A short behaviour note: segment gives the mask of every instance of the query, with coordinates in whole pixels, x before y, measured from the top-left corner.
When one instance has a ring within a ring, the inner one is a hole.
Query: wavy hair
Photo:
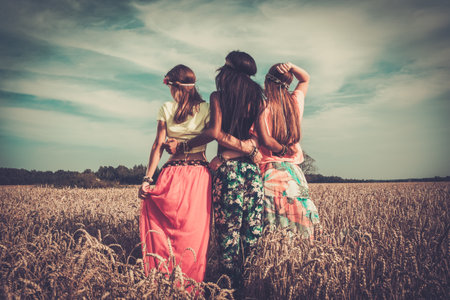
[[[195,85],[182,85],[185,84],[195,84],[196,81],[196,77],[193,71],[188,67],[184,65],[180,64],[170,70],[165,76],[165,80],[170,81],[170,85],[175,89],[174,95],[174,99],[178,104],[174,117],[175,123],[181,123],[185,121],[189,115],[193,115],[195,106],[200,103],[204,101],[196,89]]]
[[[254,60],[248,53],[237,51],[232,51],[227,55],[225,65],[218,69],[218,73],[215,79],[217,91],[218,91],[220,107],[222,112],[222,130],[234,136],[239,139],[246,139],[250,138],[249,130],[261,112],[263,107],[263,98],[264,96],[262,88],[254,81],[249,77],[256,74],[257,68]]]
[[[271,109],[272,115],[272,137],[281,144],[288,145],[294,144],[299,142],[301,137],[301,127],[298,107],[288,88],[293,79],[293,74],[290,72],[286,72],[282,74],[276,68],[281,64],[275,64],[270,69],[265,80],[265,94],[268,107]]]

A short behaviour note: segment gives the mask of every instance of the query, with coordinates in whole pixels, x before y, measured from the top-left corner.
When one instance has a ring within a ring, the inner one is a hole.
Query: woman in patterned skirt
[[[174,154],[163,167],[155,186],[150,188],[153,176],[165,145],[166,137],[174,138],[184,141],[200,134],[209,120],[209,104],[202,100],[195,87],[196,76],[191,69],[183,65],[177,65],[167,73],[163,82],[170,87],[170,91],[174,101],[165,102],[160,109],[157,118],[158,122],[156,138],[151,151],[147,171],[138,195],[143,199],[141,208],[140,223],[140,232],[145,272],[147,275],[152,268],[159,268],[170,272],[174,269],[173,260],[168,260],[171,250],[175,257],[175,263],[180,265],[182,271],[191,278],[199,282],[203,281],[206,265],[207,250],[210,232],[211,188],[211,177],[205,155],[206,146],[204,145],[187,150],[182,154]],[[152,253],[166,260],[163,264]],[[171,249],[167,241],[171,242]]]
[[[304,159],[302,150],[299,143],[301,135],[301,124],[304,108],[304,98],[307,92],[310,76],[305,70],[291,63],[283,63],[272,66],[265,78],[265,93],[267,101],[264,111],[258,119],[256,129],[260,143],[260,151],[263,157],[259,165],[261,170],[264,186],[264,227],[271,229],[279,227],[287,227],[306,238],[314,239],[314,227],[319,224],[319,215],[316,207],[310,198],[306,179],[299,165]],[[298,84],[292,93],[288,90],[294,76],[298,80]]]
[[[243,261],[249,253],[262,233],[262,227],[263,193],[261,175],[257,165],[254,161],[258,154],[256,142],[251,142],[250,130],[263,108],[263,92],[261,87],[249,77],[256,73],[256,64],[252,57],[245,52],[233,51],[227,55],[225,65],[220,68],[216,80],[217,91],[212,93],[210,97],[210,124],[203,134],[191,140],[187,141],[185,145],[177,148],[187,148],[206,143],[214,139],[219,142],[218,157],[213,160],[212,164],[220,163],[213,180],[213,199],[216,236],[219,248],[219,261],[222,274],[227,274],[231,279],[233,288],[238,289],[242,286]],[[227,160],[221,154],[230,149],[240,152],[239,157]]]

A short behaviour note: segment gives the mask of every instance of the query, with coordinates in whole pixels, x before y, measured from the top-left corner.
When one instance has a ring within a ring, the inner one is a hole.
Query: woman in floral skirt
[[[306,179],[299,165],[304,159],[302,150],[299,143],[301,136],[301,125],[304,108],[304,99],[308,89],[310,76],[305,70],[291,63],[281,63],[271,67],[265,79],[265,93],[267,101],[264,111],[258,119],[256,129],[260,144],[260,151],[262,155],[262,159],[259,165],[261,170],[264,186],[264,227],[271,229],[279,227],[287,227],[306,238],[313,239],[315,225],[319,225],[319,215],[316,207],[310,198]],[[294,76],[299,81],[293,92],[289,92],[289,88]]]
[[[213,199],[216,236],[219,248],[220,273],[229,275],[233,288],[240,289],[243,285],[242,279],[243,263],[262,233],[263,188],[259,168],[254,161],[258,155],[257,145],[251,138],[250,130],[263,108],[263,89],[249,77],[256,73],[256,64],[252,57],[245,52],[233,51],[227,55],[225,63],[219,70],[216,80],[217,91],[212,93],[210,97],[210,124],[203,134],[186,142],[186,145],[177,148],[188,148],[206,143],[214,139],[219,142],[218,155],[209,165],[218,166],[213,179]],[[238,157],[229,160],[224,154],[229,149],[239,151]]]

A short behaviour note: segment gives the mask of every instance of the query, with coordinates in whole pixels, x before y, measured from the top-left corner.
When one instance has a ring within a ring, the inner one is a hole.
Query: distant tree
[[[130,169],[120,164],[117,168],[110,166],[100,166],[97,172],[93,172],[91,169],[87,169],[82,172],[59,170],[55,172],[47,171],[42,171],[8,168],[0,168],[0,185],[18,185],[39,184],[52,185],[56,187],[62,187],[97,188],[118,186],[118,184],[135,185],[141,184],[143,178],[146,172],[146,167],[143,165],[136,165]],[[155,183],[161,170],[157,168],[153,177]]]
[[[133,176],[133,184],[141,184],[142,180],[142,179],[145,175],[146,171],[146,167],[145,166],[141,164],[142,165],[135,165],[131,171],[131,172]]]
[[[97,177],[102,180],[113,181],[117,181],[115,169],[111,166],[105,167],[107,166],[101,166],[96,173]]]
[[[130,171],[128,168],[122,165],[119,165],[115,170],[115,174],[116,180],[118,180],[121,184],[125,184],[129,183]]]
[[[314,159],[305,152],[303,152],[304,156],[304,160],[300,165],[300,166],[302,170],[305,175],[316,174],[316,173],[318,169],[315,165],[315,159]]]

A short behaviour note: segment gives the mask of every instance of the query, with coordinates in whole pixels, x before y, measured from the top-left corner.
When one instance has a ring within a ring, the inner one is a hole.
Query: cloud
[[[33,141],[39,140],[62,144],[93,147],[106,145],[124,152],[123,142],[146,139],[151,142],[155,132],[147,126],[154,125],[157,107],[171,96],[161,82],[161,76],[177,63],[187,64],[196,72],[199,86],[205,97],[214,89],[215,71],[229,51],[238,49],[250,53],[258,63],[257,81],[261,83],[265,72],[274,62],[291,61],[305,68],[312,75],[304,121],[304,148],[318,161],[321,172],[349,177],[365,177],[406,176],[429,168],[421,162],[412,170],[416,157],[428,152],[433,147],[449,147],[449,127],[444,111],[450,111],[447,99],[450,92],[447,82],[450,75],[449,5],[442,1],[379,1],[371,2],[349,1],[203,1],[199,0],[157,1],[109,1],[107,5],[103,2],[60,0],[27,1],[20,0],[3,3],[0,15],[1,90],[19,94],[16,102],[0,100],[3,132]],[[38,111],[18,104],[21,94],[35,96],[32,101],[43,101]],[[62,114],[47,103],[67,103],[87,114],[79,115],[68,109]],[[434,162],[441,160],[450,168],[444,152]],[[434,170],[448,174],[433,163]],[[71,139],[66,139],[65,132],[70,132]],[[364,167],[354,167],[355,162]]]
[[[120,119],[132,118],[149,119],[155,119],[157,111],[153,107],[161,105],[163,101],[159,100],[149,101],[145,99],[133,98],[122,92],[111,89],[102,89],[90,84],[81,84],[62,79],[38,77],[40,78],[21,79],[16,77],[14,80],[5,79],[0,84],[0,90],[21,94],[33,95],[40,98],[47,99],[55,99],[61,101],[65,101],[81,107],[85,111],[92,113],[99,116]]]
[[[58,112],[22,108],[8,107],[4,107],[1,112],[2,120],[2,132],[10,135],[32,140],[44,142],[70,145],[91,146],[98,145],[107,148],[128,147],[129,145],[142,143],[142,133],[136,130],[133,125],[127,125],[127,123],[98,121],[92,120],[79,116]],[[153,127],[147,133],[154,133]],[[14,123],[14,126],[9,125]]]
[[[303,136],[302,144],[305,150],[317,160],[320,171],[325,174],[337,175],[349,178],[391,178],[389,179],[434,176],[438,174],[445,176],[450,169],[450,160],[441,150],[450,148],[450,139],[448,134],[450,130],[448,123],[442,116],[450,110],[448,102],[441,101],[445,88],[441,88],[442,79],[438,74],[433,80],[425,81],[420,77],[408,75],[398,75],[385,81],[390,84],[377,86],[376,93],[367,99],[365,94],[352,104],[329,105],[322,110],[310,115],[305,115],[303,123]],[[435,155],[440,158],[437,164],[435,159],[430,157]]]

